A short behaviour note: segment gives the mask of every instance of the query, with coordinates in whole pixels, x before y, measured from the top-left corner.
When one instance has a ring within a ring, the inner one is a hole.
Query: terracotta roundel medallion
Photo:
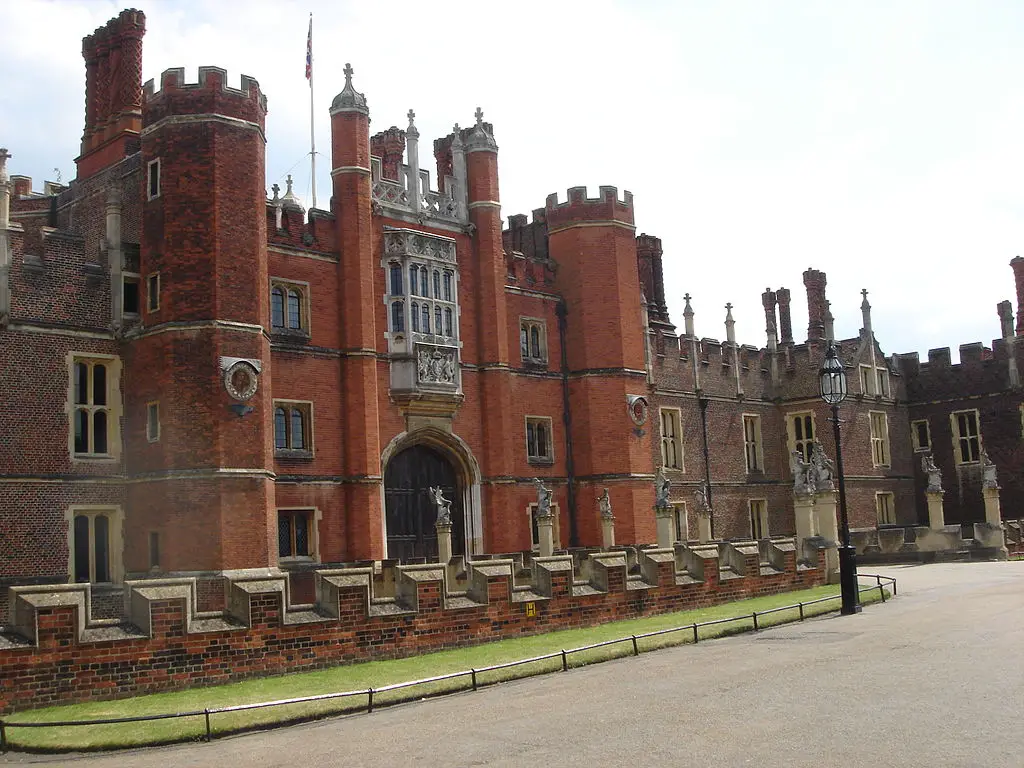
[[[642,396],[633,396],[629,398],[628,408],[630,416],[636,425],[641,426],[646,423],[649,413],[649,408],[647,400]]]
[[[258,386],[258,374],[255,368],[247,361],[238,361],[231,365],[224,373],[224,385],[227,392],[233,399],[244,402],[252,398],[256,393]]]

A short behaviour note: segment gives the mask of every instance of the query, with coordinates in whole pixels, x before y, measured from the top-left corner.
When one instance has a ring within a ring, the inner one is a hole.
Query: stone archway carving
[[[382,453],[381,460],[382,473],[386,473],[389,462],[405,449],[419,445],[433,449],[449,460],[458,475],[461,494],[461,507],[465,522],[465,541],[464,552],[469,556],[482,554],[484,550],[484,541],[481,499],[481,475],[479,465],[468,445],[458,436],[432,426],[400,433],[391,440]],[[387,542],[387,523],[385,487],[383,482],[381,488],[382,515],[383,539]]]

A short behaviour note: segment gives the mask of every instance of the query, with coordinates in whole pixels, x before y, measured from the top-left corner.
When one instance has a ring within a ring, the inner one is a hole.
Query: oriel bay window
[[[458,306],[456,292],[457,269],[454,260],[454,243],[435,236],[426,236],[406,230],[386,231],[385,252],[397,254],[385,260],[387,294],[384,299],[389,308],[389,332],[393,334],[410,332],[414,342],[450,346],[458,339]]]
[[[275,453],[280,456],[294,456],[299,457],[312,456],[313,449],[312,432],[312,403],[306,402],[274,401],[274,427]]]

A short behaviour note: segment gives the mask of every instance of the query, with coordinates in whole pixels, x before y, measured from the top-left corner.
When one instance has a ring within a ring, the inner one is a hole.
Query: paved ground
[[[56,760],[8,755],[0,764],[68,765],[85,768],[251,765],[264,766],[524,766],[812,766],[819,768],[854,766],[1024,766],[1024,735],[1019,718],[1024,711],[1024,562],[870,568],[899,579],[900,596],[895,603],[870,607],[858,616],[828,618],[712,642],[660,651],[590,667],[366,714],[199,744],[97,756],[63,756]]]

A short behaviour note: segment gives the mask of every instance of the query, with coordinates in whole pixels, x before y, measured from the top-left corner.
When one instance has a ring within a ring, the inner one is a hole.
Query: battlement
[[[160,75],[160,89],[156,90],[152,79],[144,84],[143,127],[148,127],[165,118],[181,115],[218,115],[257,124],[262,131],[265,127],[265,118],[267,110],[267,98],[261,91],[258,81],[247,75],[241,75],[239,88],[229,87],[227,71],[216,66],[203,66],[198,68],[198,80],[193,83],[186,82],[184,68],[167,69]]]
[[[600,186],[598,197],[593,198],[587,197],[587,187],[575,187],[568,189],[566,202],[559,203],[557,192],[546,197],[545,212],[549,228],[556,229],[580,222],[617,222],[632,226],[634,222],[633,197],[631,191],[624,191],[623,198],[619,200],[617,187],[612,186]]]

